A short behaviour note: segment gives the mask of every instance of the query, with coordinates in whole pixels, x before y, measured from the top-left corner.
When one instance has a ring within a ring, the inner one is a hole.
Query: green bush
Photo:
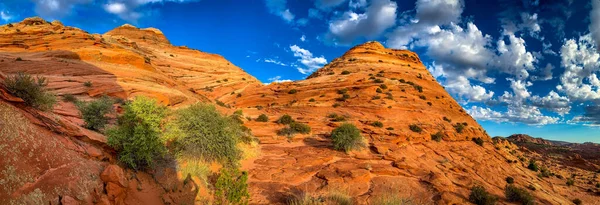
[[[437,142],[440,142],[442,139],[444,135],[441,131],[439,131],[436,133],[431,135],[431,139]]]
[[[386,89],[389,87],[387,85],[383,84],[381,84],[380,87],[382,89]]]
[[[505,179],[508,184],[513,184],[514,182],[514,178],[509,176],[510,177],[506,177],[506,179]]]
[[[51,110],[56,102],[56,97],[45,89],[48,83],[46,78],[42,77],[37,77],[34,79],[31,75],[24,73],[20,72],[15,75],[9,76],[6,79],[4,83],[8,92],[13,95],[22,99],[25,103],[27,105],[43,111]]]
[[[465,127],[466,126],[461,123],[457,123],[452,127],[454,127],[457,133],[462,133]]]
[[[527,190],[520,188],[517,187],[513,185],[507,185],[505,188],[505,196],[509,202],[519,202],[524,205],[532,205],[535,203],[534,198]]]
[[[475,204],[480,205],[492,205],[496,204],[497,198],[497,197],[490,194],[486,191],[484,187],[480,186],[475,186],[471,188],[471,192],[469,196],[469,201]]]
[[[371,126],[382,128],[384,126],[382,122],[378,121],[375,121],[371,123]]]
[[[337,103],[336,103],[331,106],[335,108],[342,106],[340,105],[342,104]]]
[[[82,118],[85,122],[85,127],[89,129],[99,131],[105,127],[109,119],[106,115],[113,111],[113,100],[106,96],[102,97],[102,98],[88,102],[82,102],[76,103]]]
[[[533,171],[537,172],[539,169],[539,168],[536,162],[534,161],[536,160],[531,159],[529,162],[528,166],[527,168]]]
[[[333,143],[334,149],[339,150],[343,150],[347,152],[353,150],[360,149],[365,146],[363,142],[363,138],[360,133],[360,130],[353,125],[354,124],[344,123],[339,127],[333,130],[331,134],[332,141]]]
[[[266,114],[262,114],[260,115],[259,115],[257,119],[256,120],[256,121],[261,122],[268,122],[269,118]]]
[[[472,138],[472,141],[476,143],[477,145],[482,146],[483,146],[484,142],[484,140],[480,137],[476,137],[478,138]]]
[[[374,80],[374,83],[383,83],[384,81],[378,78]]]
[[[311,127],[306,124],[297,122],[293,122],[289,124],[290,127],[294,132],[304,134],[309,134],[311,131]]]
[[[553,175],[554,174],[549,171],[551,170],[549,170],[545,167],[540,167],[540,172],[539,176],[541,177],[545,177],[547,178]]]
[[[345,70],[341,72],[342,75],[346,75],[350,74],[350,71]]]
[[[342,115],[339,115],[335,113],[332,113],[328,115],[328,118],[332,119],[332,120],[337,122],[341,122],[346,120],[346,117]]]
[[[573,199],[572,202],[576,205],[581,205],[582,203],[583,202],[579,199]]]
[[[347,88],[345,88],[337,90],[337,93],[340,94],[345,94],[349,91],[348,90]]]
[[[421,133],[423,131],[422,128],[421,129],[418,125],[414,124],[410,124],[412,125],[409,125],[409,129],[414,132]]]
[[[451,122],[451,120],[444,116],[443,119],[444,121]]]
[[[165,153],[166,149],[160,137],[162,133],[161,128],[162,122],[166,115],[167,108],[158,104],[155,100],[144,97],[137,97],[132,101],[127,103],[124,107],[124,114],[118,118],[117,126],[107,130],[108,141],[108,145],[112,147],[116,150],[120,161],[132,169],[146,168],[150,166]]]
[[[249,131],[241,124],[232,118],[221,115],[213,105],[199,103],[179,110],[175,113],[175,117],[168,127],[167,138],[174,138],[174,146],[178,153],[189,158],[199,158],[208,162],[218,162],[227,165],[236,165],[241,157],[241,151],[237,148],[237,144],[250,136]]]
[[[572,178],[568,178],[566,184],[569,186],[573,186],[575,183],[574,179]]]
[[[378,93],[382,93],[383,92],[381,88],[377,88],[376,91]]]
[[[244,171],[240,172],[239,170],[235,169],[222,169],[217,180],[215,184],[215,192],[216,200],[221,203],[217,204],[247,204],[250,197],[248,190],[248,186],[247,182],[248,178],[248,173]]]
[[[291,123],[296,121],[294,120],[293,120],[291,116],[287,114],[285,114],[279,118],[276,122],[279,124],[289,124]]]
[[[338,98],[336,98],[337,101],[341,101],[343,102],[350,98],[350,95],[348,94],[342,94],[342,96]]]
[[[288,91],[288,94],[293,94],[297,93],[297,90],[296,89],[292,89]]]
[[[74,103],[78,102],[78,100],[74,95],[70,94],[67,94],[63,95],[63,101],[66,102],[70,102]]]
[[[82,84],[86,87],[92,87],[92,82],[91,81],[87,81]]]
[[[309,101],[310,102],[314,102],[317,101],[313,98],[310,98]]]
[[[423,100],[426,100],[426,96],[422,95],[420,95],[419,98]]]

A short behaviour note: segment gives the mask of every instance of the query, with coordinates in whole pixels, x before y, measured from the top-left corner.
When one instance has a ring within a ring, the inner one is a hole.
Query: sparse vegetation
[[[20,57],[18,57],[14,60],[17,61],[22,61],[24,60]]]
[[[338,103],[336,103],[332,105],[334,108],[340,107],[342,105]]]
[[[266,114],[262,114],[258,116],[256,120],[256,121],[261,122],[268,122],[269,118]]]
[[[51,110],[56,102],[56,97],[52,94],[47,91],[46,87],[48,84],[47,79],[43,77],[37,77],[34,79],[31,75],[24,73],[20,72],[15,75],[8,76],[4,82],[4,86],[5,85],[8,92],[13,95],[22,99],[25,103],[27,105],[43,111]]]
[[[423,131],[421,127],[416,124],[411,124],[410,126],[409,124],[409,129],[414,132],[419,133],[421,133]]]
[[[532,159],[531,158],[527,167],[529,169],[535,172],[536,172],[540,169],[539,168],[535,160]]]
[[[457,133],[462,133],[465,128],[465,125],[461,123],[457,123],[454,125],[453,126],[455,129]]]
[[[69,102],[76,103],[78,100],[74,95],[70,94],[66,94],[64,95],[63,96],[63,101],[65,102]]]
[[[382,128],[383,127],[383,123],[379,121],[375,121],[371,123],[371,126]]]
[[[572,202],[576,205],[581,205],[583,202],[579,199],[573,199]]]
[[[337,122],[341,122],[346,120],[346,117],[342,115],[339,115],[335,113],[332,113],[328,115],[328,118],[332,119],[332,120]]]
[[[345,70],[341,72],[342,75],[346,75],[350,74],[350,71]]]
[[[309,101],[310,102],[314,102],[317,101],[313,98],[310,98]]]
[[[297,92],[297,90],[296,89],[292,89],[288,91],[288,94],[296,94]]]
[[[443,119],[445,121],[450,122],[452,121],[448,118],[444,116]]]
[[[343,150],[347,152],[353,150],[362,149],[365,145],[363,141],[363,138],[360,133],[360,130],[353,125],[354,124],[345,123],[332,131],[331,136],[333,143],[334,149],[339,150]]]
[[[423,100],[426,100],[426,96],[422,95],[420,95],[419,98]]]
[[[505,188],[505,196],[509,202],[519,202],[524,205],[532,205],[535,203],[534,198],[529,192],[524,189],[516,187],[517,186],[511,185],[507,185]]]
[[[103,96],[102,98],[88,102],[80,102],[76,104],[82,117],[85,123],[85,127],[89,129],[99,131],[103,129],[107,125],[109,117],[105,116],[113,111],[113,100],[106,96]]]
[[[514,182],[514,178],[509,176],[507,177],[505,178],[507,179],[505,179],[508,184],[513,184]]]
[[[568,186],[573,186],[575,183],[574,178],[568,178],[566,184]]]
[[[276,122],[279,124],[289,124],[291,123],[296,121],[294,120],[293,120],[291,116],[287,114],[285,114],[279,118]]]
[[[374,83],[383,83],[384,81],[378,78],[377,77],[374,81]]]
[[[247,204],[250,197],[248,190],[248,186],[247,182],[248,178],[248,173],[244,171],[240,171],[236,169],[231,168],[229,169],[222,169],[217,180],[215,184],[215,192],[216,200],[220,202],[219,204]]]
[[[86,87],[92,87],[92,85],[93,85],[91,81],[87,81],[82,84]]]
[[[441,131],[439,131],[436,133],[431,135],[431,139],[437,142],[440,142],[442,139],[444,135]]]
[[[395,129],[392,127],[387,127],[386,130],[390,130],[390,131]]]
[[[496,204],[497,198],[497,197],[492,195],[486,191],[484,187],[480,186],[475,186],[471,188],[471,192],[469,196],[469,201],[475,204],[480,205],[492,205]]]
[[[162,157],[166,150],[159,136],[162,134],[161,125],[167,111],[166,107],[160,105],[154,100],[143,97],[137,97],[132,101],[127,103],[124,107],[124,111],[123,115],[119,117],[116,127],[107,130],[108,139],[107,144],[112,147],[117,151],[119,161],[131,168],[135,169],[146,168],[153,164],[153,162]]]
[[[387,85],[383,84],[381,84],[380,87],[382,89],[387,89],[388,88]]]
[[[378,93],[382,93],[383,92],[381,88],[377,88],[376,91]]]
[[[477,145],[482,146],[483,146],[484,142],[484,140],[480,137],[475,137],[477,138],[472,138],[472,141],[476,143]]]

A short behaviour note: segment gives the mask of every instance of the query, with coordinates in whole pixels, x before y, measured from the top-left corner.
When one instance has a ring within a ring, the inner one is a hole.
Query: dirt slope
[[[600,199],[585,190],[593,188],[586,180],[593,177],[591,172],[552,169],[566,177],[572,172],[581,173],[575,186],[566,186],[565,179],[537,177],[538,172],[528,171],[526,162],[518,161],[522,153],[515,144],[503,141],[494,145],[481,126],[437,83],[414,52],[388,49],[376,42],[370,42],[353,48],[304,80],[288,83],[263,85],[256,79],[220,56],[173,45],[158,29],[139,29],[126,24],[104,34],[93,34],[55,22],[50,23],[38,18],[30,18],[16,24],[0,26],[0,72],[7,74],[22,72],[48,77],[50,90],[59,95],[72,94],[84,100],[103,95],[124,98],[140,95],[151,96],[174,108],[200,101],[220,102],[219,110],[230,113],[240,108],[247,117],[254,119],[261,114],[268,114],[270,122],[245,121],[245,123],[261,141],[261,153],[257,158],[243,162],[243,168],[250,172],[251,204],[282,204],[292,194],[302,192],[317,195],[339,190],[351,195],[358,204],[367,204],[385,193],[414,198],[424,204],[467,204],[470,187],[479,184],[500,197],[501,203],[506,203],[503,193],[506,176],[512,176],[519,187],[536,186],[533,194],[541,204],[569,204],[572,199],[579,198],[589,205]],[[82,122],[72,103],[60,102],[51,113],[41,113],[25,107],[16,99],[1,89],[0,133],[20,133],[22,142],[14,142],[15,138],[1,138],[0,149],[20,149],[3,153],[0,174],[19,172],[14,183],[0,193],[0,202],[11,202],[41,191],[43,200],[72,200],[87,203],[161,204],[189,202],[189,194],[199,190],[174,173],[151,176],[142,172],[134,177],[131,171],[118,171],[111,149],[104,144],[105,136],[82,129]],[[343,153],[332,149],[329,133],[341,123],[326,117],[332,113],[344,116],[362,131],[368,146],[360,152]],[[283,114],[289,114],[295,119],[313,127],[310,135],[298,135],[290,139],[275,134],[282,126],[273,121]],[[38,143],[41,134],[45,142],[56,142],[57,146],[68,148],[51,155],[52,143]],[[10,121],[10,116],[20,116],[24,129]],[[75,179],[38,182],[50,172],[53,179]],[[431,135],[439,132],[443,136],[441,142],[432,141]],[[472,138],[482,138],[485,142],[483,147],[473,143]],[[38,154],[46,157],[47,163],[38,163]],[[382,122],[382,127],[371,126],[376,121]],[[65,172],[54,172],[57,166],[63,168]],[[83,178],[84,186],[74,183]],[[40,152],[26,153],[34,148]],[[79,197],[76,193],[88,194]]]

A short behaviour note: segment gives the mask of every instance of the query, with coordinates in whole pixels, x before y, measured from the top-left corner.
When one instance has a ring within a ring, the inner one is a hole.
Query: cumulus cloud
[[[507,45],[504,40],[500,39],[497,44],[497,48],[499,55],[495,57],[495,64],[502,72],[510,74],[520,79],[525,79],[529,77],[528,70],[532,70],[535,69],[534,64],[537,60],[532,53],[527,51],[525,46],[525,42],[521,37],[517,37],[513,34],[507,34],[511,45]]]
[[[268,79],[270,82],[271,83],[279,83],[288,82],[292,82],[292,80],[288,79],[282,79],[282,77],[280,76],[276,76]],[[264,84],[268,84],[270,83],[266,83]]]
[[[584,112],[582,115],[576,116],[569,122],[573,123],[579,123],[590,126],[600,126],[600,105],[589,105],[591,106],[587,106],[584,108]]]
[[[464,2],[461,0],[418,0],[416,3],[416,17],[420,23],[431,25],[440,25],[447,24],[453,22],[458,22],[460,18],[463,11],[464,6]]]
[[[471,85],[471,83],[466,77],[462,76],[457,76],[447,79],[446,83],[444,84],[447,90],[452,93],[458,96],[462,100],[469,102],[484,102],[489,100],[493,97],[494,93],[493,91],[488,91],[483,87],[479,85]]]
[[[561,59],[561,65],[565,70],[560,77],[561,84],[557,86],[558,90],[566,94],[571,100],[578,101],[596,101],[600,100],[600,82],[597,75],[600,70],[600,54],[597,52],[597,48],[591,34],[587,34],[580,37],[577,41],[573,39],[566,40],[560,51]]]
[[[326,36],[327,39],[335,43],[344,44],[349,44],[360,38],[374,39],[383,33],[387,29],[395,25],[397,4],[395,2],[388,0],[373,0],[363,13],[357,13],[353,11],[348,11],[329,22],[329,30]]]
[[[7,11],[0,11],[0,18],[4,21],[6,22],[12,19],[13,17],[10,15],[9,15]]]
[[[537,75],[530,77],[535,81],[545,81],[550,80],[553,78],[553,74],[552,71],[554,68],[554,66],[552,64],[548,63],[546,65],[541,72]]]
[[[592,7],[592,9],[590,13],[590,17],[591,23],[590,21],[589,29],[593,38],[595,41],[597,48],[600,48],[600,0],[593,0],[591,1]]]
[[[291,13],[289,9],[286,7],[287,3],[287,0],[266,0],[265,2],[267,7],[269,10],[269,12],[275,15],[279,16],[287,22],[290,23],[294,21],[295,15]]]
[[[559,118],[545,115],[536,107],[525,105],[521,106],[509,107],[508,108],[507,112],[501,113],[488,108],[473,106],[469,109],[466,110],[470,115],[476,119],[486,121],[504,122],[508,122],[521,123],[531,125],[541,125],[554,124],[558,122]]]
[[[571,108],[570,101],[567,97],[563,96],[561,96],[557,93],[554,91],[550,91],[550,92],[547,96],[543,97],[538,96],[534,96],[530,99],[533,105],[537,107],[549,110],[559,114],[560,115],[568,114],[570,112]]]
[[[292,51],[294,56],[299,58],[298,61],[300,63],[304,66],[303,67],[299,66],[297,66],[298,71],[303,74],[309,74],[315,71],[320,68],[326,64],[327,64],[327,61],[324,56],[316,57],[315,58],[311,52],[296,45],[292,45],[291,47],[290,45],[290,50]]]

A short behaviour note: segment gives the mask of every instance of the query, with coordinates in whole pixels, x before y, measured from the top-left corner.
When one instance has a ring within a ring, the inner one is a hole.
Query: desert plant
[[[374,81],[374,83],[383,83],[384,81],[378,78],[377,77]]]
[[[536,191],[536,187],[531,184],[530,183],[527,187],[529,190]]]
[[[310,98],[309,101],[310,102],[314,102],[317,101],[313,98]]]
[[[390,131],[395,129],[392,127],[387,127],[386,130],[390,130]]]
[[[166,150],[160,136],[162,134],[161,127],[162,122],[166,115],[167,110],[166,107],[160,105],[154,100],[144,97],[137,97],[132,101],[127,103],[124,107],[124,114],[118,118],[116,127],[109,129],[106,131],[108,137],[107,144],[112,147],[117,151],[119,160],[129,167],[135,169],[146,168],[152,165],[154,161],[162,157]]]
[[[70,94],[67,94],[63,95],[63,101],[68,102],[76,103],[78,100],[74,95]]]
[[[530,160],[527,168],[533,171],[537,172],[539,169],[539,168],[535,160],[531,159]]]
[[[342,106],[340,105],[342,104],[337,103],[336,103],[331,106],[335,108]]]
[[[376,91],[378,93],[382,93],[383,92],[381,88],[377,88]]]
[[[337,92],[339,94],[345,94],[349,91],[348,90],[347,88],[342,88],[344,89],[338,89]]]
[[[289,124],[289,126],[294,132],[304,134],[309,134],[311,131],[311,127],[306,124],[297,122],[293,122]]]
[[[572,202],[576,205],[581,205],[582,203],[583,202],[579,199],[573,199]]]
[[[472,141],[476,143],[477,145],[482,146],[483,146],[484,142],[484,140],[480,137],[475,137],[477,138],[472,138]]]
[[[47,79],[43,77],[37,77],[34,79],[31,75],[24,73],[20,72],[15,75],[9,76],[5,79],[4,84],[8,92],[13,95],[20,98],[24,101],[26,105],[31,106],[37,109],[45,111],[52,109],[56,101],[56,97],[52,94],[47,91],[45,87],[48,85]]]
[[[262,114],[258,116],[256,120],[256,121],[261,122],[268,122],[269,118],[266,114]]]
[[[328,118],[332,119],[334,121],[338,122],[345,121],[346,119],[346,117],[342,115],[339,115],[335,113],[332,113],[328,115]]]
[[[88,102],[81,102],[77,103],[78,109],[85,123],[85,127],[89,129],[99,131],[105,127],[109,119],[106,115],[113,111],[113,100],[106,96],[104,96],[99,99]]]
[[[443,119],[445,121],[450,122],[452,121],[448,118],[444,116]]]
[[[344,123],[339,127],[333,130],[331,134],[332,141],[333,143],[334,149],[339,150],[343,150],[347,152],[353,150],[360,149],[365,146],[363,142],[363,138],[360,133],[360,130],[353,125],[354,124]]]
[[[426,100],[426,96],[422,95],[420,95],[419,98],[423,100]]]
[[[486,191],[484,187],[480,186],[475,186],[471,188],[471,192],[469,196],[469,201],[475,204],[480,205],[492,205],[496,204],[497,198],[496,196],[490,194]]]
[[[293,120],[291,116],[287,114],[285,114],[279,118],[276,122],[279,124],[289,124],[291,123],[296,121],[294,120]]]
[[[382,122],[378,121],[375,121],[371,123],[371,126],[382,128],[384,126]]]
[[[524,205],[533,205],[535,201],[534,202],[534,198],[527,190],[520,188],[519,188],[511,184],[510,184],[505,187],[505,196],[509,202],[519,202]]]
[[[240,171],[236,169],[231,168],[229,169],[222,169],[220,174],[216,181],[215,186],[215,195],[217,200],[220,201],[220,204],[247,204],[250,197],[248,190],[248,186],[247,182],[248,178],[248,173],[244,171]]]
[[[342,96],[338,98],[335,99],[338,101],[343,101],[341,102],[345,101],[350,98],[350,95],[348,94],[342,94]]]
[[[575,183],[574,178],[568,178],[566,184],[566,185],[571,186],[573,186]]]
[[[437,142],[440,142],[442,139],[444,135],[441,131],[439,131],[436,133],[431,135],[431,139]]]
[[[298,92],[296,89],[292,89],[288,91],[288,94],[294,94]]]
[[[545,177],[547,178],[551,176],[552,175],[554,174],[549,171],[551,170],[549,170],[545,167],[541,166],[543,167],[540,167],[540,172],[539,176],[541,177]]]
[[[341,192],[337,192],[333,191],[326,196],[328,204],[343,205],[350,205],[354,204],[353,200],[352,199],[348,194]]]
[[[509,184],[513,184],[514,182],[514,178],[509,176],[507,177],[506,177],[505,181]]]
[[[382,89],[387,89],[388,88],[387,85],[383,84],[381,84],[380,87]]]
[[[350,74],[350,71],[345,70],[341,72],[342,75],[346,75]]]
[[[17,61],[22,61],[24,60],[20,57],[18,57],[14,60]]]
[[[466,126],[461,123],[457,123],[452,127],[454,127],[457,133],[462,133],[465,127]]]
[[[91,81],[87,81],[82,84],[86,87],[92,87],[92,82]]]
[[[410,126],[409,124],[409,129],[414,132],[421,133],[423,131],[421,127],[415,124],[411,124]]]
[[[249,131],[233,118],[224,116],[219,113],[214,106],[208,104],[198,103],[177,111],[173,120],[169,123],[165,139],[173,139],[173,148],[181,155],[188,158],[198,158],[210,162],[218,162],[225,165],[235,165],[241,157],[241,151],[238,149],[237,144],[250,137]],[[241,115],[238,111],[235,115]]]

